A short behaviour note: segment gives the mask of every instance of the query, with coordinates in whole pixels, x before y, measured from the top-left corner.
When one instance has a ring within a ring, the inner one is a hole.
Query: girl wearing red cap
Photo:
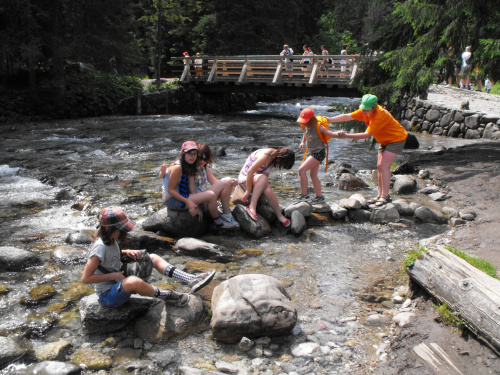
[[[304,125],[304,132],[300,146],[301,151],[306,145],[309,152],[309,156],[302,164],[299,168],[300,194],[296,200],[300,202],[309,201],[313,203],[323,202],[324,200],[321,189],[321,183],[318,177],[319,166],[326,156],[325,143],[319,138],[317,128],[317,118],[315,117],[314,110],[310,108],[304,108],[296,121]],[[308,183],[307,174],[308,170],[316,196],[312,201],[307,193],[308,191]],[[339,133],[330,131],[320,124],[320,132],[331,137],[335,137],[339,138]]]
[[[180,210],[187,209],[193,217],[198,215],[201,222],[204,212],[200,209],[199,205],[204,203],[207,210],[214,222],[216,228],[229,229],[237,228],[235,224],[231,222],[223,221],[219,214],[217,203],[217,193],[212,190],[208,190],[196,193],[194,180],[198,167],[198,145],[192,141],[185,141],[181,148],[181,156],[172,164],[168,168],[166,164],[161,164],[159,177],[163,179],[163,190],[162,195],[166,208]]]
[[[378,193],[377,197],[369,199],[368,203],[378,206],[382,206],[391,201],[389,194],[391,175],[390,167],[398,155],[402,153],[408,134],[405,128],[385,109],[377,104],[378,98],[373,95],[367,94],[362,97],[359,109],[349,114],[343,114],[330,118],[326,118],[331,122],[341,122],[353,120],[364,121],[367,126],[366,132],[360,133],[355,133],[351,134],[341,131],[340,136],[344,138],[357,139],[366,139],[373,136],[380,145],[378,155],[377,167],[378,171]]]

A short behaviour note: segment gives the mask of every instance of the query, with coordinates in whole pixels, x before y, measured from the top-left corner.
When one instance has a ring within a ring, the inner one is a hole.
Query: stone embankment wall
[[[222,113],[236,111],[242,111],[256,108],[257,98],[251,94],[215,93],[206,94],[197,92],[194,89],[181,87],[177,89],[167,89],[162,91],[149,94],[138,92],[137,96],[128,98],[122,101],[119,105],[119,114],[131,115],[178,114],[209,113]]]
[[[500,139],[500,117],[495,115],[488,115],[484,113],[444,108],[422,100],[416,99],[411,99],[402,110],[400,120],[401,124],[408,130],[419,132],[427,132],[430,134],[457,138],[474,139],[484,138],[485,139]]]

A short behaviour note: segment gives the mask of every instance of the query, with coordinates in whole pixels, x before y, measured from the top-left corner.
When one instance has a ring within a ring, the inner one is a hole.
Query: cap
[[[367,94],[362,97],[360,106],[359,107],[360,109],[365,110],[369,110],[373,108],[377,105],[378,99],[376,96],[369,94]]]
[[[285,43],[284,48],[288,48],[290,47],[286,44]]]
[[[114,207],[108,207],[101,210],[98,215],[98,219],[101,226],[106,227],[115,227],[120,230],[126,232],[130,232],[136,227],[136,223],[129,220],[127,216],[120,208]]]
[[[186,51],[187,52],[183,52],[184,57],[185,56],[189,56],[189,53]]]
[[[302,110],[298,119],[297,118],[297,122],[302,123],[307,123],[315,116],[314,111],[314,110],[310,108],[306,108]]]
[[[187,152],[194,149],[198,150],[198,148],[197,144],[193,141],[187,141],[185,142],[184,142],[181,148],[181,151],[186,153]]]

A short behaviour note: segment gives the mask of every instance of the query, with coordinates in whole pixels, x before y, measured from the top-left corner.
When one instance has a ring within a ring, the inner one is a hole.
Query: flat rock
[[[173,249],[176,253],[190,256],[195,257],[200,257],[214,259],[218,261],[225,262],[230,262],[235,260],[236,258],[228,249],[220,245],[213,244],[205,241],[190,237],[186,237],[178,240],[173,247]]]
[[[32,252],[21,249],[14,247],[8,247],[4,246],[0,248],[0,270],[15,271],[21,271],[32,266],[39,265],[41,261],[40,257]]]

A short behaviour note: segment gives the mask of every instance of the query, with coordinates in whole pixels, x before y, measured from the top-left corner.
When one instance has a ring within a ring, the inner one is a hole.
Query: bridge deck
[[[173,57],[173,72],[179,74],[181,83],[227,84],[242,85],[252,84],[257,85],[282,86],[331,87],[349,88],[353,79],[359,70],[359,63],[367,57],[356,55],[321,55],[309,56],[310,64],[302,63],[303,56],[294,56],[292,62],[286,62],[284,56],[252,56],[233,56]],[[202,61],[201,65],[197,59]]]

